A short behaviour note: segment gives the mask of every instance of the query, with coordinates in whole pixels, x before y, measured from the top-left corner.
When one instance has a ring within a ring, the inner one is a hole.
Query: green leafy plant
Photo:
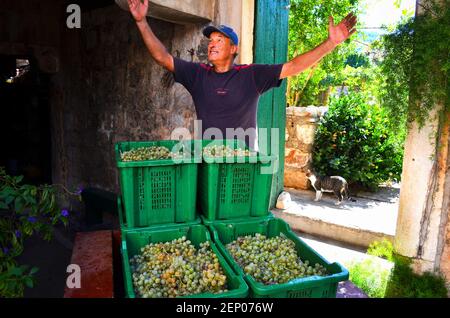
[[[386,259],[387,260],[393,262],[394,260],[394,248],[391,242],[384,238],[380,241],[375,241],[370,244],[367,251],[367,254]]]
[[[35,285],[35,280],[33,276],[38,270],[38,268],[34,267],[28,270],[29,266],[25,265],[18,266],[14,264],[7,267],[7,270],[0,272],[0,296],[4,298],[12,298],[20,296],[24,294],[25,287],[31,288]]]
[[[403,144],[404,136],[392,134],[388,129],[388,118],[381,107],[372,103],[363,93],[352,93],[352,94],[333,99],[330,104],[329,111],[323,118],[316,132],[313,153],[313,166],[318,173],[324,175],[340,175],[347,179],[350,184],[356,183],[369,188],[374,188],[383,182],[400,180],[403,156]]]
[[[394,254],[394,261],[395,265],[387,285],[385,296],[387,298],[447,298],[447,291],[444,277],[438,273],[426,272],[422,274],[414,273],[411,267],[411,259]]]
[[[29,270],[27,265],[18,265],[16,259],[24,251],[24,240],[34,234],[41,236],[45,240],[50,241],[52,237],[52,228],[59,223],[68,224],[69,209],[60,209],[57,204],[57,195],[76,195],[78,198],[82,191],[75,193],[65,190],[60,192],[58,186],[43,185],[39,186],[30,185],[22,183],[23,176],[11,176],[7,175],[4,168],[0,166],[0,297],[22,297],[26,286],[32,288],[35,282],[33,275],[39,270],[34,267]]]
[[[362,261],[354,261],[346,264],[347,270],[348,268],[350,274],[349,278],[354,284],[360,288],[371,298],[383,298],[385,295],[388,282],[391,273],[390,270],[382,266],[377,260],[372,258],[369,258]]]

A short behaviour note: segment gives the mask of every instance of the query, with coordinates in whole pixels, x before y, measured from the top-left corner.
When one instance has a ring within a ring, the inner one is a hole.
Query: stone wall
[[[0,54],[25,57],[37,62],[40,71],[49,75],[48,96],[50,111],[42,115],[50,117],[51,143],[51,182],[72,189],[88,187],[96,187],[119,193],[118,174],[114,154],[114,144],[119,141],[128,141],[169,139],[173,128],[184,127],[193,132],[193,121],[196,117],[192,98],[183,86],[174,82],[172,75],[153,61],[129,12],[123,10],[117,5],[82,4],[81,29],[70,29],[66,28],[66,0],[47,1],[33,0],[3,0],[0,5]],[[152,30],[172,54],[189,61],[207,62],[207,41],[202,34],[205,23],[176,24],[148,17]],[[246,28],[241,25],[241,20],[249,15],[242,11],[243,3],[239,0],[232,0],[237,4],[228,11],[214,17],[212,23],[217,24],[223,23],[233,26],[238,33],[246,31],[246,41],[241,36],[241,47],[251,48],[252,34],[245,28],[253,29],[253,18],[246,22]],[[83,203],[72,201],[73,210],[83,212]],[[239,55],[237,62],[251,63],[251,56]],[[248,7],[254,0],[244,0]],[[69,202],[60,202],[63,206],[68,206]]]
[[[179,126],[189,128],[195,116],[195,111],[191,97],[180,84],[174,83],[172,75],[154,62],[147,51],[139,32],[129,13],[114,5],[85,13],[82,17],[82,27],[79,31],[65,30],[61,36],[67,40],[61,50],[61,63],[63,68],[54,81],[53,114],[56,160],[54,175],[63,183],[72,186],[92,186],[118,192],[118,177],[114,154],[114,143],[121,141],[157,140],[170,139],[171,131]],[[198,61],[204,58],[199,47],[201,40],[200,26],[184,26],[149,18],[149,22],[154,32],[171,53],[184,59]]]
[[[285,156],[285,165],[284,186],[287,187],[301,189],[308,189],[309,185],[308,180],[305,174],[307,169],[312,163],[312,153],[315,133],[318,123],[323,115],[327,111],[327,107],[320,107],[311,106],[307,107],[287,107],[286,137]]]
[[[95,9],[94,5],[87,7],[82,5],[81,29],[68,29],[65,24],[67,15],[65,2],[60,0],[50,3],[34,0],[2,1],[0,9],[0,54],[25,55],[37,60],[42,71],[52,74],[50,91],[52,146],[52,182],[63,184],[70,188],[92,186],[118,192],[118,179],[113,147],[116,142],[127,140],[148,140],[169,139],[173,128],[184,127],[193,131],[192,123],[196,116],[191,96],[180,84],[174,83],[173,76],[153,61],[129,12],[114,4]],[[207,62],[207,41],[201,33],[207,22],[196,24],[190,23],[176,24],[152,18],[147,18],[153,31],[171,53],[184,59],[199,62]],[[234,27],[238,33],[245,32],[240,21],[248,15],[242,11],[245,3],[248,7],[254,0],[238,1],[229,11],[214,11],[213,24],[225,23]],[[227,0],[217,0],[217,8],[223,8]],[[253,24],[246,20],[247,27],[252,28]],[[245,55],[246,63],[252,61]],[[241,47],[246,46],[247,41],[241,43]]]

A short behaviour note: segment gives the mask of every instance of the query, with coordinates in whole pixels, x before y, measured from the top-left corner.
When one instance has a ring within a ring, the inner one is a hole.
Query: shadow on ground
[[[20,265],[28,265],[32,267],[38,267],[39,271],[34,276],[36,280],[34,288],[26,288],[24,298],[62,298],[64,294],[65,281],[67,276],[66,271],[67,267],[70,263],[72,251],[72,247],[69,239],[53,238],[49,243],[36,235],[34,235],[25,241],[24,246],[24,252],[17,260]],[[59,233],[56,235],[61,236],[60,234],[63,229],[58,228]]]

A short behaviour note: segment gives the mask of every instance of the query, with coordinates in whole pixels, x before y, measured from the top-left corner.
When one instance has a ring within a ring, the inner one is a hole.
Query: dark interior
[[[33,184],[51,183],[52,179],[51,172],[51,138],[49,92],[49,76],[39,71],[32,57],[0,55],[0,137],[1,149],[0,166],[4,166],[9,175],[23,175],[25,182]]]

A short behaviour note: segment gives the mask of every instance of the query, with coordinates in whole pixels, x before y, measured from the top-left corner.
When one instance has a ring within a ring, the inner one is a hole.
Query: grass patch
[[[377,298],[447,298],[447,290],[445,284],[445,280],[442,275],[427,272],[421,275],[416,274],[411,270],[411,259],[394,254],[393,244],[386,240],[379,242],[375,242],[369,246],[367,254],[383,258],[394,263],[394,267],[390,270],[385,268],[374,258],[369,258],[360,262],[352,262],[346,265],[350,273],[350,280],[370,297]]]
[[[390,270],[382,267],[379,262],[374,259],[367,259],[361,262],[353,262],[347,265],[346,266],[350,273],[349,279],[357,286],[363,290],[369,297],[374,298],[383,298],[385,295],[388,281],[390,274]]]

